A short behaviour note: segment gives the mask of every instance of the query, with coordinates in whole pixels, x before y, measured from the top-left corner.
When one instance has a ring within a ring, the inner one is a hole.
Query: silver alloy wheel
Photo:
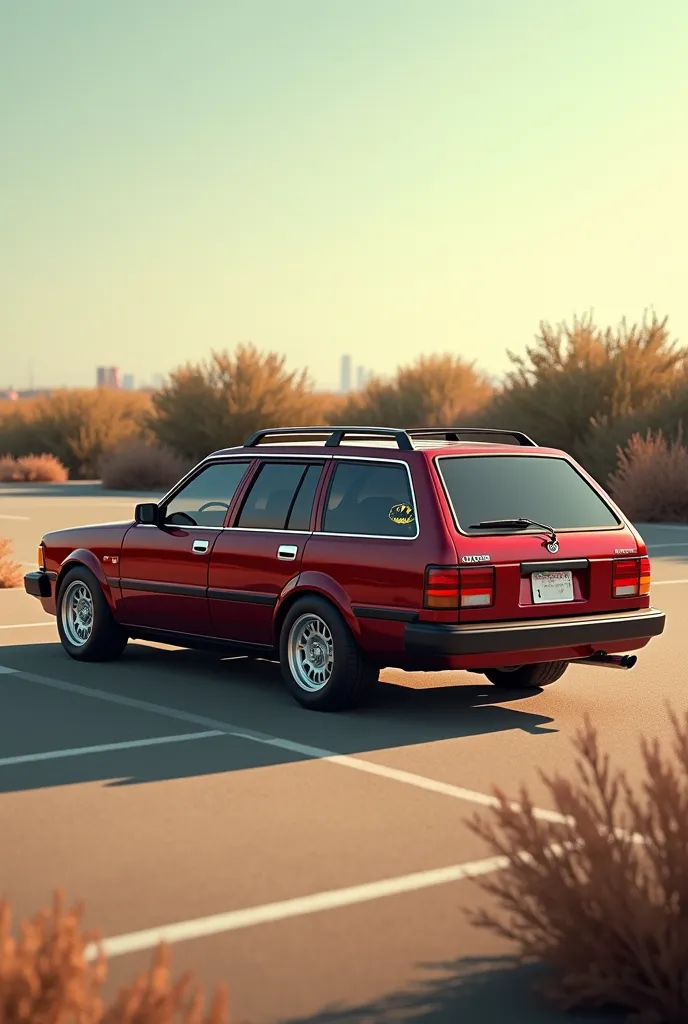
[[[313,693],[322,690],[330,681],[334,666],[334,646],[331,632],[326,622],[316,614],[306,613],[298,618],[291,628],[288,640],[288,658],[291,674],[298,686],[305,691]]]
[[[80,580],[74,580],[68,587],[61,601],[61,621],[64,632],[70,643],[77,647],[82,647],[89,639],[92,633],[94,617],[94,606],[92,594],[87,584]]]

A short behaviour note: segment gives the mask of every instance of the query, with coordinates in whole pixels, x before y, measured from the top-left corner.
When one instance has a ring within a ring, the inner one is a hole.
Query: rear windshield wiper
[[[525,529],[531,526],[539,528],[548,533],[552,541],[555,542],[557,538],[554,528],[548,525],[526,518],[517,518],[513,519],[502,519],[487,521],[482,521],[468,527],[472,530],[495,529],[507,529],[520,530]]]

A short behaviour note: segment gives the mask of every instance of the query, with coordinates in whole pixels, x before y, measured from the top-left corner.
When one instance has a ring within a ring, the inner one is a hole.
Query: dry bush
[[[23,570],[20,564],[11,557],[12,553],[12,546],[10,541],[5,539],[0,539],[0,589],[7,589],[16,587],[20,585],[23,579]]]
[[[19,479],[18,474],[19,472],[16,460],[10,455],[4,455],[0,457],[0,483],[4,483],[15,482]]]
[[[193,463],[180,457],[170,450],[159,445],[137,438],[131,438],[117,446],[102,458],[100,464],[100,473],[102,485],[105,489],[120,490],[136,490],[167,491],[187,472],[192,468]]]
[[[630,518],[640,522],[688,522],[688,449],[683,443],[683,433],[680,427],[675,440],[667,441],[661,431],[654,437],[649,430],[645,437],[635,433],[624,450],[620,448],[618,467],[609,479],[609,489],[615,501]]]
[[[46,482],[61,483],[68,481],[68,472],[65,466],[53,455],[45,453],[19,457],[16,461],[21,480],[25,482]]]
[[[158,441],[187,459],[198,461],[212,451],[242,443],[254,431],[262,428],[289,425],[303,426],[315,422],[322,413],[324,399],[315,393],[306,372],[287,371],[284,357],[271,353],[261,353],[252,345],[242,345],[233,353],[214,353],[208,363],[185,366],[172,373],[166,386],[152,396],[153,412],[147,423]]]
[[[94,960],[90,950],[98,937],[81,930],[83,909],[80,905],[66,912],[61,894],[56,893],[52,908],[40,912],[21,926],[19,939],[12,936],[10,907],[6,901],[0,901],[0,1023],[5,1024],[176,1024],[227,1024],[227,990],[219,986],[206,1016],[203,993],[191,974],[186,974],[174,983],[171,977],[169,949],[162,943],[156,951],[150,968],[121,990],[109,1007],[104,1006],[102,989],[107,977],[107,958],[101,951]]]
[[[443,425],[471,425],[466,421],[485,405],[492,393],[491,385],[472,363],[452,355],[430,355],[420,357],[414,364],[400,368],[390,381],[374,377],[362,391],[351,395],[340,411],[342,422],[388,426],[417,427]]]
[[[54,392],[34,399],[11,402],[12,410],[3,409],[0,418],[0,450],[9,452],[16,457],[25,456],[37,451],[53,454],[68,470],[71,477],[84,479],[96,479],[98,463],[103,454],[127,437],[141,435],[145,432],[144,419],[150,407],[150,396],[139,393],[106,389],[73,389]]]
[[[609,756],[601,751],[596,731],[587,718],[574,743],[578,754],[574,781],[559,774],[540,774],[564,823],[541,820],[524,788],[517,806],[496,790],[499,805],[491,822],[475,817],[469,827],[509,864],[500,874],[478,883],[483,890],[495,897],[503,913],[471,912],[473,923],[515,943],[523,960],[549,963],[557,976],[548,993],[563,1008],[618,1008],[647,1024],[686,1024],[688,1009],[688,712],[682,720],[669,710],[673,734],[672,752],[667,752],[657,740],[640,739],[644,776],[640,788],[632,788],[624,771],[610,768]]]
[[[65,482],[68,478],[68,472],[66,468],[55,456],[45,453],[23,456],[16,459],[10,455],[0,456],[0,482]]]
[[[534,345],[527,348],[524,357],[508,353],[513,369],[507,376],[505,387],[496,397],[489,414],[495,425],[524,430],[541,444],[564,449],[576,457],[593,473],[603,480],[614,467],[616,445],[628,439],[639,422],[648,425],[648,416],[659,415],[663,404],[672,399],[680,383],[685,389],[687,351],[670,339],[666,318],[659,320],[655,315],[629,327],[625,320],[615,329],[597,327],[590,317],[575,318],[572,326],[542,323]],[[608,438],[607,432],[622,421],[626,421],[627,435]],[[596,454],[600,444],[605,445],[604,456]]]

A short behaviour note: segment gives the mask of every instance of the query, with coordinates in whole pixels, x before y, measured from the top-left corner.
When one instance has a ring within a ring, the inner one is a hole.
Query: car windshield
[[[561,458],[512,455],[504,456],[477,456],[439,457],[438,466],[458,524],[464,532],[477,534],[486,532],[475,528],[480,522],[526,518],[546,524],[556,530],[575,529],[587,530],[611,528],[619,525],[619,519],[597,493],[569,462]]]

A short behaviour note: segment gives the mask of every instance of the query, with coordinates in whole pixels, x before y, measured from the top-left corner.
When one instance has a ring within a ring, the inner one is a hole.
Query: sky
[[[319,387],[337,387],[341,354],[384,375],[428,352],[454,352],[498,376],[508,368],[507,349],[522,353],[543,321],[560,322],[591,311],[600,324],[641,319],[646,308],[668,316],[673,335],[688,344],[688,4],[683,0],[199,0],[0,0],[0,387],[92,386],[97,364],[115,364],[141,381],[245,342],[285,354],[289,368],[307,367]]]

